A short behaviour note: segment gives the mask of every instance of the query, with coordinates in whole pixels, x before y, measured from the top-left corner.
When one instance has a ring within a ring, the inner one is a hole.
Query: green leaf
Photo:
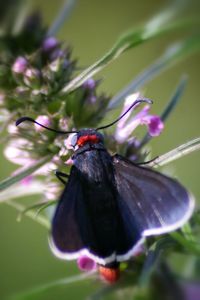
[[[53,36],[57,34],[57,33],[64,23],[70,16],[75,6],[76,2],[76,0],[67,0],[69,1],[64,1],[64,3],[58,15],[53,23],[50,27],[47,33],[47,36]]]
[[[177,42],[168,47],[162,56],[147,68],[140,74],[129,84],[121,91],[111,99],[107,109],[113,109],[119,105],[124,101],[125,97],[139,89],[147,83],[152,80],[158,75],[162,72],[167,69],[175,63],[178,63],[182,59],[200,50],[200,36],[195,36],[186,40]]]
[[[186,234],[184,237],[181,233],[177,232],[174,232],[170,233],[170,234],[172,238],[173,238],[180,244],[188,251],[194,255],[200,256],[200,247],[199,242],[195,241],[192,241],[191,238],[186,238]]]
[[[0,191],[1,191],[20,181],[26,177],[30,175],[40,168],[42,166],[47,163],[51,159],[52,155],[49,155],[39,160],[36,163],[20,172],[16,175],[9,177],[4,180],[0,182]]]
[[[191,153],[195,151],[196,151],[200,150],[200,137],[197,138],[192,140],[186,143],[181,145],[174,149],[158,157],[152,161],[145,165],[147,165],[151,167],[158,167],[163,166],[173,161]]]
[[[35,296],[40,295],[44,292],[53,288],[60,286],[65,286],[68,284],[70,284],[82,281],[87,280],[94,276],[94,271],[91,272],[83,273],[73,276],[62,279],[55,280],[45,284],[43,284],[30,290],[20,294],[16,295],[15,295],[10,299],[15,300],[23,300],[31,298],[29,297],[34,297],[35,300]]]
[[[111,62],[117,58],[123,53],[128,50],[134,47],[152,39],[178,29],[184,29],[197,26],[199,24],[199,20],[193,18],[191,19],[172,22],[171,20],[175,13],[177,13],[180,9],[181,5],[174,6],[174,3],[169,9],[164,11],[141,27],[137,29],[133,29],[126,33],[122,35],[114,45],[105,55],[75,78],[64,87],[62,91],[63,93],[67,93],[72,91],[77,88],[94,75],[101,70]]]
[[[139,282],[141,286],[145,286],[148,284],[152,274],[158,264],[161,257],[162,252],[169,248],[173,246],[174,243],[173,242],[169,237],[164,237],[166,238],[162,238],[154,243],[150,248],[147,256],[144,263],[139,280]]]

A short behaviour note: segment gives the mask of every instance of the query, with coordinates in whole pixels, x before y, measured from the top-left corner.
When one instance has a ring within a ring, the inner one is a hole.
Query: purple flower
[[[88,272],[91,271],[96,270],[97,266],[96,262],[87,256],[83,255],[84,256],[80,256],[77,261],[77,264],[80,270]]]
[[[151,105],[145,105],[142,110],[133,117],[128,120],[132,112],[132,110],[131,110],[118,122],[115,134],[115,139],[120,143],[122,143],[126,141],[129,137],[134,129],[139,125],[145,125],[148,127],[148,131],[151,136],[157,136],[160,134],[164,127],[164,125],[162,121],[158,116],[149,114],[150,106]],[[139,93],[136,93],[126,98],[122,112],[122,114],[129,108],[131,104],[139,98]]]
[[[185,300],[199,300],[200,296],[200,282],[196,281],[198,282],[184,282],[183,280],[182,284],[182,288],[184,297]]]
[[[28,64],[27,60],[24,57],[20,56],[19,55],[15,61],[12,67],[12,71],[15,73],[19,74],[23,74],[26,71]]]
[[[51,121],[49,117],[45,115],[41,115],[37,117],[36,120],[37,122],[45,126],[49,127],[51,125]],[[36,131],[40,132],[45,130],[44,128],[36,124],[34,124]]]
[[[150,116],[146,116],[142,121],[141,119],[141,124],[144,124],[148,126],[148,130],[150,135],[152,136],[156,136],[160,135],[160,134],[164,128],[164,124],[160,118],[161,117],[159,117],[155,115],[148,115]]]
[[[89,79],[83,83],[83,87],[87,89],[92,90],[96,87],[96,83],[94,79],[91,78]]]
[[[54,37],[47,37],[43,42],[42,46],[42,50],[45,52],[47,52],[51,51],[58,46],[59,43],[58,42],[56,38]]]

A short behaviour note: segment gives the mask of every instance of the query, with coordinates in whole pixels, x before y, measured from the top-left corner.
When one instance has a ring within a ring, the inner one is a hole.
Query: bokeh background
[[[54,257],[49,249],[47,239],[47,231],[35,222],[25,216],[20,223],[16,222],[17,212],[3,203],[0,208],[0,299],[6,299],[11,295],[47,282],[79,273],[75,262],[65,262]],[[110,48],[120,34],[128,29],[147,21],[165,5],[170,2],[157,0],[125,0],[121,1],[115,0],[83,0],[78,1],[73,13],[58,33],[57,37],[71,46],[73,50],[73,58],[79,59],[79,65],[84,68],[98,59]],[[145,96],[154,99],[153,112],[159,114],[167,102],[183,74],[187,74],[189,78],[187,87],[180,103],[167,122],[163,134],[151,141],[154,156],[161,154],[199,135],[200,131],[200,54],[196,53],[173,66],[147,84],[144,89]],[[97,77],[103,78],[102,83],[99,89],[110,95],[114,95],[163,53],[167,46],[176,41],[186,37],[191,33],[184,31],[178,31],[150,41],[125,53],[117,60],[102,71]],[[175,162],[167,167],[171,173],[179,179],[195,196],[200,204],[200,153],[197,152]],[[102,283],[88,280],[86,281],[52,289],[34,299],[83,299],[102,285]],[[33,0],[32,7],[40,10],[43,16],[44,24],[49,25],[53,21],[61,6],[64,1]],[[17,167],[6,161],[1,153],[0,160],[0,179],[6,178]],[[194,0],[189,2],[188,8],[180,16],[199,16],[200,2]],[[181,268],[182,259],[180,255],[176,258],[177,268]],[[22,202],[27,204],[30,199],[24,198]],[[4,144],[0,145],[2,152]]]

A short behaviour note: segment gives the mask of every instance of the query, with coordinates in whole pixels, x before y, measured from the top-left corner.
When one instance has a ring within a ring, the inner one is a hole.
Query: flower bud
[[[51,126],[51,121],[49,117],[45,115],[41,115],[37,117],[36,120],[37,122],[43,125],[48,127]],[[36,131],[41,132],[45,130],[45,129],[37,124],[34,124]]]
[[[80,256],[77,261],[77,264],[80,270],[88,272],[91,271],[96,270],[97,266],[96,262],[87,256],[85,255],[81,256]]]
[[[41,83],[41,74],[39,70],[35,68],[31,67],[29,68],[27,68],[24,74],[24,82],[26,85],[36,88],[34,87],[39,87]]]
[[[28,63],[26,59],[24,57],[20,56],[15,60],[15,61],[12,67],[12,71],[17,74],[23,74],[25,71],[28,65]]]
[[[42,46],[43,53],[44,52],[49,52],[56,48],[59,44],[56,38],[54,37],[48,37],[43,41]]]
[[[89,90],[93,90],[96,86],[96,81],[93,79],[91,78],[87,80],[83,83],[83,87]]]

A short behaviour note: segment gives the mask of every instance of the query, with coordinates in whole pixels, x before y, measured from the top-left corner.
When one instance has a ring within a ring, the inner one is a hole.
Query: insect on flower
[[[25,121],[31,121],[49,130],[62,134],[74,133],[71,143],[74,149],[74,153],[72,157],[73,165],[69,176],[57,170],[56,175],[65,186],[54,215],[52,225],[50,246],[55,255],[63,259],[72,260],[85,255],[95,261],[99,266],[99,272],[111,282],[117,280],[119,276],[119,263],[127,260],[136,253],[146,237],[168,233],[181,227],[191,216],[194,206],[194,200],[188,192],[179,182],[149,168],[140,166],[117,154],[111,157],[104,145],[104,136],[98,131],[108,128],[119,121],[135,106],[143,102],[151,104],[150,100],[138,99],[118,118],[110,124],[94,129],[82,129],[78,131],[60,131],[47,127],[28,117],[22,117],[16,122],[16,126]]]

